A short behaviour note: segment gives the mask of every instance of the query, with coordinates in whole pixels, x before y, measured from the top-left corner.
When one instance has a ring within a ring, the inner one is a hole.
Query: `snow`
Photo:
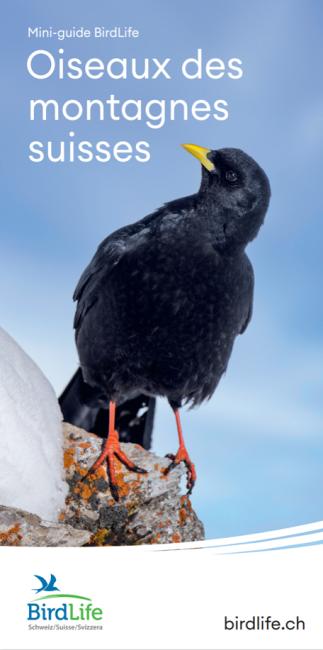
[[[20,508],[38,515],[42,518],[51,521],[56,521],[60,510],[64,505],[67,487],[63,479],[63,446],[62,417],[54,390],[39,368],[11,337],[0,327],[0,504]]]

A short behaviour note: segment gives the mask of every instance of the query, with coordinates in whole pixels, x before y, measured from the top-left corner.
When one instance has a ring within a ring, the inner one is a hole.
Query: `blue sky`
[[[199,183],[199,165],[180,148],[180,142],[193,142],[214,148],[233,146],[246,150],[264,167],[271,181],[272,199],[265,225],[248,251],[257,275],[253,321],[246,334],[237,340],[227,374],[210,402],[182,415],[188,446],[197,465],[199,478],[192,501],[205,524],[208,537],[238,534],[305,523],[322,518],[323,471],[322,350],[323,345],[321,288],[323,231],[322,197],[323,89],[321,78],[323,4],[318,0],[257,0],[153,2],[123,0],[121,4],[96,0],[47,3],[7,1],[1,60],[1,74],[5,90],[0,107],[3,130],[1,162],[2,195],[0,292],[2,299],[1,324],[39,364],[59,393],[77,365],[72,326],[74,308],[71,297],[79,275],[103,237],[120,225],[139,219],[164,202],[194,192]],[[62,46],[66,56],[110,58],[115,56],[171,58],[174,66],[203,47],[204,57],[239,58],[244,62],[242,80],[187,80],[175,73],[172,80],[138,81],[34,80],[26,72],[26,58],[32,50],[43,47],[55,53]],[[28,101],[35,97],[53,97],[61,101],[71,98],[105,97],[113,93],[123,98],[140,98],[227,99],[231,113],[228,121],[175,121],[156,131],[136,122],[29,122]],[[149,140],[152,154],[150,163],[32,164],[28,159],[28,143],[32,140],[66,139],[72,127],[80,140]],[[37,25],[59,27],[133,25],[142,35],[135,41],[29,41],[26,28]],[[160,401],[155,433],[155,450],[165,453],[177,448],[175,426],[167,405]]]

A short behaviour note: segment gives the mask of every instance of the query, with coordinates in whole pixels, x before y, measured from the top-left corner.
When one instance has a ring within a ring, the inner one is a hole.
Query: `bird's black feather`
[[[194,195],[170,202],[138,222],[120,229],[105,239],[81,277],[73,298],[78,301],[75,319],[76,339],[84,380],[94,389],[99,405],[107,404],[110,399],[121,402],[141,394],[166,396],[173,405],[189,402],[194,405],[211,396],[227,366],[236,335],[244,332],[251,318],[253,297],[253,270],[245,251],[246,246],[256,235],[263,221],[269,200],[270,192],[268,179],[256,162],[239,150],[225,149],[210,154],[215,166],[215,173],[203,170],[200,190]],[[238,181],[234,186],[229,184],[227,171],[234,168]]]

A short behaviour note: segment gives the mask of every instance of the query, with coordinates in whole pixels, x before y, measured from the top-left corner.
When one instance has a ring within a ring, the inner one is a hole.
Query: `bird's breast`
[[[170,338],[179,345],[188,347],[194,344],[214,345],[219,338],[234,333],[241,319],[239,304],[239,296],[242,289],[243,277],[238,261],[221,256],[208,241],[184,240],[180,238],[170,243],[169,238],[165,241],[160,240],[144,247],[140,254],[130,255],[123,262],[123,268],[119,270],[116,294],[120,307],[123,311],[122,320],[127,322],[133,330],[145,335],[147,339],[157,345],[166,338]]]

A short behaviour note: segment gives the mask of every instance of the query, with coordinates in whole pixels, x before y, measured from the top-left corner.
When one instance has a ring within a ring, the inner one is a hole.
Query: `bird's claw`
[[[169,465],[168,467],[164,469],[164,474],[167,475],[180,463],[176,463],[174,459]],[[166,456],[170,458],[171,455],[168,455]]]
[[[185,463],[187,470],[187,482],[186,484],[187,494],[189,497],[192,493],[196,480],[196,473],[194,464],[190,467]]]
[[[172,454],[166,454],[165,458],[166,457],[172,461],[167,468],[164,469],[164,475],[168,475],[172,470],[182,462],[184,462],[187,472],[187,482],[186,486],[187,490],[187,495],[191,494],[196,481],[196,472],[194,463],[191,460],[185,447],[180,447],[176,455]]]
[[[119,444],[119,441],[112,437],[111,442],[108,440],[105,448],[82,480],[88,477],[91,473],[95,471],[106,462],[109,485],[111,494],[114,500],[118,502],[120,497],[117,482],[115,463],[116,458],[131,471],[140,474],[146,474],[148,471],[134,464],[122,450]]]
[[[144,469],[140,467],[135,465],[135,466],[131,468],[131,471],[133,471],[140,474],[146,474],[148,473],[147,470]]]
[[[109,481],[109,485],[111,494],[115,502],[119,502],[120,497],[119,496],[119,491],[117,485]]]

